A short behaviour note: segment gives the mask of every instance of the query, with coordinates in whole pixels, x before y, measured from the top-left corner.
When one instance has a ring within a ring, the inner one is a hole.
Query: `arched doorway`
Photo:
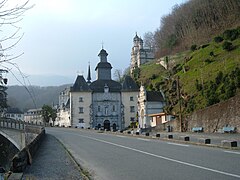
[[[116,124],[115,123],[111,126],[113,126],[113,131],[116,131]]]
[[[110,128],[110,121],[109,120],[105,120],[104,123],[104,129],[108,130],[109,132]]]

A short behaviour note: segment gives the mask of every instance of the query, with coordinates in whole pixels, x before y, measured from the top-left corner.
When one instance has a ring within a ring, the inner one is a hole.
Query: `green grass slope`
[[[168,56],[169,64],[173,65],[167,70],[160,65],[155,61],[150,62],[142,66],[138,71],[138,78],[135,79],[139,84],[143,84],[150,90],[164,91],[167,99],[168,108],[166,110],[176,115],[178,113],[179,105],[179,100],[176,87],[173,86],[176,81],[177,77],[179,77],[180,98],[184,113],[188,114],[194,111],[225,100],[233,96],[240,91],[240,31],[238,27],[237,31],[239,32],[238,36],[234,38],[224,37],[224,34],[222,35],[223,39],[220,43],[213,40],[207,44],[195,47],[197,49],[183,52],[173,56]],[[226,42],[231,42],[229,49],[224,48]]]

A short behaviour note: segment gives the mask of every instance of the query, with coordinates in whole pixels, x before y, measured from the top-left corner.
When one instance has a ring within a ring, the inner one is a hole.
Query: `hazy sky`
[[[67,77],[66,82],[59,82],[63,84],[69,83],[73,83],[77,74],[83,74],[86,78],[88,62],[90,62],[93,80],[95,77],[95,67],[99,61],[98,54],[101,49],[102,43],[109,55],[107,60],[113,65],[112,74],[117,69],[126,69],[130,63],[130,56],[133,38],[136,32],[143,37],[144,33],[150,31],[154,32],[160,25],[160,21],[161,17],[171,12],[172,6],[185,2],[185,0],[30,0],[30,4],[35,4],[35,7],[25,13],[23,19],[18,25],[22,27],[21,32],[25,35],[17,47],[10,51],[15,54],[24,52],[24,55],[13,61],[18,64],[22,72],[29,76],[30,81],[34,75],[55,76],[62,76]],[[16,82],[9,73],[8,77],[10,86]],[[43,85],[45,86],[50,78],[43,79],[46,84],[36,84],[39,82],[31,82],[32,84]],[[12,4],[21,2],[18,0],[9,0]],[[58,84],[57,78],[54,82],[52,85]]]

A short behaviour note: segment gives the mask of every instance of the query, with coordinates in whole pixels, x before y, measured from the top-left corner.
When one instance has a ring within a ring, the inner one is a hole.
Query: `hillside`
[[[235,28],[240,26],[240,0],[189,0],[184,3],[174,6],[171,13],[161,18],[161,25],[154,33],[154,41],[157,48],[157,53],[156,53],[158,57],[184,51],[190,48],[194,44],[202,44],[208,41],[212,38],[218,34],[223,33],[224,30],[229,29]]]
[[[67,84],[69,85],[53,86],[44,87],[36,86],[30,86],[26,88],[22,86],[9,86],[7,91],[8,95],[8,105],[12,107],[16,107],[24,111],[28,109],[35,108],[35,103],[37,108],[41,108],[44,104],[52,105],[54,102],[54,104],[58,104],[59,93],[65,89],[66,87],[70,87],[71,85]]]
[[[178,86],[179,88],[182,110],[184,114],[188,114],[194,111],[228,99],[240,91],[240,28],[228,30],[216,37],[210,42],[200,46],[195,45],[191,47],[191,50],[181,52],[172,56],[166,56],[160,59],[167,61],[169,65],[168,71],[158,64],[159,60],[153,61],[143,66],[135,71],[135,79],[139,84],[143,84],[150,90],[161,90],[164,92],[167,99],[168,106],[166,107],[166,111],[173,114],[179,114],[179,105]],[[179,78],[179,87],[178,84],[178,76]]]

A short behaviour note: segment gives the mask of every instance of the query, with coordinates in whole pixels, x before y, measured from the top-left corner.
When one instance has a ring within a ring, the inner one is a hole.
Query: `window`
[[[79,119],[79,123],[84,123],[84,119]]]
[[[14,114],[11,114],[11,117],[14,117]]]
[[[130,112],[135,112],[135,107],[134,106],[130,106]]]
[[[105,107],[105,115],[108,115],[108,107]]]
[[[79,102],[83,102],[83,97],[79,97]]]
[[[99,105],[98,107],[98,112],[100,112],[101,111],[101,107]]]
[[[130,101],[134,101],[133,96],[131,96],[130,99]]]
[[[83,108],[84,107],[79,107],[79,113],[84,113]]]
[[[115,112],[116,110],[116,108],[114,104],[113,107],[112,111]]]
[[[131,121],[133,122],[135,119],[134,117],[131,117],[130,120]]]

